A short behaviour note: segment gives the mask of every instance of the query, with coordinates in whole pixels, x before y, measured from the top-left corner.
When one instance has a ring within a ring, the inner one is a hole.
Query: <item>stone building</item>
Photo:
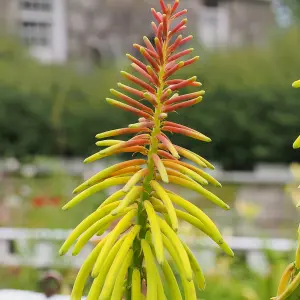
[[[70,59],[80,60],[84,62],[90,61],[94,63],[100,63],[106,59],[116,59],[126,52],[130,51],[132,43],[140,40],[142,36],[151,34],[150,22],[152,18],[149,8],[158,6],[158,0],[0,0],[0,31],[19,36],[25,44],[30,47],[32,54],[44,62],[60,63]],[[197,38],[198,42],[205,47],[229,47],[250,44],[259,44],[265,41],[270,30],[274,25],[274,19],[272,9],[272,0],[182,0],[182,5],[189,10],[189,20],[190,30]]]

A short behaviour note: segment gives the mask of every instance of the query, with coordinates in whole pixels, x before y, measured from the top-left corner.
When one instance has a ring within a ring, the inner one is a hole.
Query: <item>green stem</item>
[[[164,61],[161,65],[159,76],[159,86],[156,93],[157,105],[155,109],[154,120],[154,125],[153,129],[151,133],[149,150],[148,153],[147,168],[149,171],[143,182],[143,193],[142,193],[138,208],[137,220],[137,224],[141,225],[140,238],[135,240],[133,246],[134,254],[133,263],[128,273],[126,293],[126,300],[135,300],[131,298],[131,288],[132,272],[134,268],[138,268],[141,274],[143,274],[142,266],[143,260],[143,253],[142,253],[140,240],[146,237],[147,229],[147,215],[143,207],[143,202],[149,199],[152,189],[150,184],[151,180],[155,177],[155,167],[152,155],[157,153],[158,147],[158,142],[157,137],[161,132],[161,120],[160,116],[162,112],[162,106],[161,99],[163,92],[165,84],[164,78],[166,61],[166,56],[168,44],[168,38],[164,44]]]

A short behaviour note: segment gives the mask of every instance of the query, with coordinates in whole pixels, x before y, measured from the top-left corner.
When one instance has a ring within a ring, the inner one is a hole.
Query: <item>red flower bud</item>
[[[157,75],[150,66],[147,66],[147,72],[150,76],[151,80],[154,84],[155,85],[159,86],[159,77],[158,79]]]
[[[170,35],[171,36],[178,32],[184,25],[185,27],[186,22],[187,24],[187,19],[182,19],[184,20],[180,21],[178,25],[173,28],[175,29],[171,30]]]
[[[160,4],[163,12],[165,14],[167,14],[168,11],[166,5],[163,0],[160,0]]]
[[[179,35],[176,39],[174,43],[170,46],[168,48],[168,53],[172,53],[173,52],[179,47],[181,42],[182,42],[182,35]]]
[[[153,31],[156,36],[158,35],[158,29],[155,23],[153,21],[151,24]]]
[[[146,65],[139,60],[132,56],[133,55],[127,54],[126,55],[130,60],[141,68],[145,71],[146,71]]]
[[[172,90],[173,91],[180,89],[185,87],[191,83],[196,81],[197,77],[195,76],[193,77],[189,78],[191,79],[184,80],[179,83],[169,86],[168,88]]]
[[[184,66],[184,62],[180,62],[173,67],[167,71],[166,72],[164,76],[164,79],[166,79],[172,75],[177,71],[183,67]]]
[[[178,46],[181,46],[190,41],[194,38],[192,37],[194,36],[190,35],[189,36],[181,40]]]
[[[147,53],[152,57],[156,59],[158,59],[158,53],[157,55],[156,51],[150,50],[149,48],[145,48],[140,45],[136,44],[134,44],[133,47],[137,49],[137,50],[141,52],[141,49],[144,48]]]
[[[150,51],[155,54],[156,57],[159,57],[157,53],[155,48],[153,46],[149,39],[145,36],[144,35],[143,39],[146,46],[148,50],[149,51]]]
[[[166,106],[177,102],[181,102],[182,101],[191,99],[196,98],[205,94],[205,91],[201,91],[192,93],[188,94],[185,94],[178,96],[173,97],[166,101],[165,104]]]
[[[153,81],[152,77],[145,71],[137,65],[133,63],[133,64],[130,65],[134,68],[132,69],[134,69],[140,74],[145,77],[148,81],[155,84]]]
[[[195,56],[195,57],[184,62],[184,66],[188,66],[188,65],[192,64],[200,59],[200,57],[199,56]]]
[[[192,48],[188,49],[187,49],[180,52],[171,56],[170,58],[169,56],[168,62],[170,62],[176,60],[181,57],[189,54],[195,50]]]
[[[157,21],[158,23],[162,22],[162,19],[158,14],[154,8],[152,8],[151,11],[154,17]]]
[[[143,104],[122,93],[117,91],[118,90],[112,89],[109,91],[115,96],[121,99],[129,104],[138,108],[145,111],[146,112],[150,114],[153,114],[153,110]]]
[[[185,9],[181,11],[175,14],[174,14],[172,18],[175,19],[187,13],[187,9]]]
[[[179,5],[179,0],[175,0],[175,1],[171,10],[171,15],[176,11]]]
[[[159,39],[157,38],[159,37],[155,37],[155,38],[154,42],[155,40],[156,49],[158,54],[161,59],[161,63],[162,62],[163,54],[162,45]]]
[[[144,97],[144,93],[143,92],[133,88],[129,86],[125,85],[121,83],[116,84],[119,86],[117,87],[119,87],[130,93],[139,97],[142,98]]]
[[[141,47],[140,50],[141,53],[148,61],[156,71],[159,71],[159,67],[157,62],[155,60],[144,47]]]
[[[187,101],[173,105],[168,105],[163,107],[164,112],[172,112],[182,108],[186,108],[194,105],[198,103],[202,100],[202,99],[201,95],[200,97]]]
[[[200,133],[193,130],[189,130],[184,128],[175,127],[167,126],[163,126],[162,129],[164,131],[168,131],[173,133],[177,133],[191,137],[195,139],[202,140],[200,141],[210,142],[211,140],[211,139],[204,135]]]
[[[143,117],[147,117],[147,119],[150,115],[142,111],[131,106],[115,100],[108,98],[105,100],[110,104],[114,106],[118,107],[124,110],[131,112],[135,114]]]
[[[169,26],[168,22],[168,18],[167,15],[164,14],[163,17],[163,33],[164,37],[167,37],[168,33]]]
[[[149,91],[153,93],[154,91],[155,93],[155,89],[153,87],[146,83],[142,80],[136,77],[131,74],[124,71],[121,71],[121,74],[128,79],[134,83]]]
[[[163,157],[168,159],[177,160],[173,155],[168,152],[167,152],[163,150],[158,150],[157,152],[159,156]]]

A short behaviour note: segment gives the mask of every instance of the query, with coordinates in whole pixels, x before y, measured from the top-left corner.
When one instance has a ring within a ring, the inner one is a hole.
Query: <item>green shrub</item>
[[[205,99],[201,107],[201,119],[196,110],[188,109],[178,117],[190,127],[202,127],[203,133],[212,137],[213,143],[201,147],[199,143],[183,137],[173,137],[176,142],[196,152],[201,148],[201,153],[210,160],[219,160],[228,169],[250,169],[258,162],[290,162],[296,160],[298,154],[289,147],[299,130],[297,113],[300,109],[300,104],[297,93],[289,84],[297,78],[300,67],[299,45],[300,41],[300,33],[296,29],[289,32],[280,32],[266,47],[203,53],[204,61],[196,65],[196,69],[189,68],[190,74],[198,73],[207,92]],[[123,112],[114,112],[113,117],[103,99],[108,96],[108,87],[115,87],[117,71],[112,67],[95,70],[87,74],[76,73],[73,66],[42,66],[30,59],[14,43],[4,46],[0,42],[0,127],[1,137],[0,156],[16,155],[20,157],[37,154],[56,155],[61,154],[75,156],[92,153],[96,148],[92,146],[95,127],[102,131],[128,123],[130,115]],[[217,128],[212,133],[211,128]]]

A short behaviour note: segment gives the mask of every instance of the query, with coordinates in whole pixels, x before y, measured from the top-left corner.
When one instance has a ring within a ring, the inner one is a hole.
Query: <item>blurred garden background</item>
[[[151,36],[151,7],[158,7],[158,1],[152,0],[30,0],[0,0],[0,258],[0,289],[39,290],[38,281],[44,270],[55,269],[63,275],[62,293],[69,294],[79,264],[74,266],[69,259],[63,262],[57,255],[57,250],[63,239],[45,236],[39,240],[29,235],[30,230],[62,230],[62,236],[76,225],[104,200],[105,195],[97,195],[67,213],[60,208],[70,198],[73,188],[86,177],[112,163],[108,160],[91,165],[82,165],[84,158],[97,151],[95,135],[100,132],[134,123],[132,115],[112,108],[104,100],[121,79],[120,70],[129,68],[125,53],[134,53],[132,43],[141,42],[143,35]],[[176,142],[215,163],[217,169],[210,173],[223,183],[223,188],[214,191],[233,208],[228,213],[210,205],[194,194],[185,195],[215,220],[224,235],[232,240],[236,254],[234,259],[227,258],[205,242],[201,234],[184,225],[182,235],[189,239],[205,271],[208,288],[199,294],[199,299],[246,300],[267,299],[275,295],[279,278],[287,263],[293,260],[299,213],[294,206],[300,198],[297,187],[300,182],[300,152],[292,149],[292,144],[299,133],[300,92],[291,87],[292,82],[300,78],[300,2],[296,0],[181,0],[182,5],[189,10],[190,32],[194,35],[193,46],[201,58],[199,62],[183,71],[185,76],[197,75],[206,91],[203,103],[195,108],[187,109],[170,117],[200,131],[212,138],[212,143],[206,144],[180,136],[173,136]]]

